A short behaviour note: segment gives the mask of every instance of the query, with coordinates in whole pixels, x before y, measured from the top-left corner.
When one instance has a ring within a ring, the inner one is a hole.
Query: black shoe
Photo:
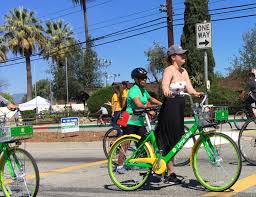
[[[162,180],[160,175],[152,174],[151,173],[150,179],[150,183],[153,184],[159,184],[163,181]]]
[[[182,181],[179,179],[178,179],[176,174],[175,173],[171,173],[169,176],[165,176],[164,183],[173,183],[180,184]]]

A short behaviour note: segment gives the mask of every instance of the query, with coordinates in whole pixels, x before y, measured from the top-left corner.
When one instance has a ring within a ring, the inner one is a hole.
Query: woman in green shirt
[[[124,134],[136,134],[142,136],[146,134],[146,128],[144,124],[144,120],[143,117],[139,116],[133,114],[133,109],[140,108],[146,108],[146,106],[149,100],[152,104],[154,104],[161,105],[162,103],[156,99],[150,96],[146,89],[145,88],[147,77],[147,71],[143,68],[136,68],[131,72],[131,76],[135,83],[128,93],[127,102],[126,112],[130,113],[129,119],[127,125],[127,127],[123,128]],[[117,172],[121,174],[123,174],[127,171],[123,167],[123,159],[121,159],[123,155],[120,152],[118,159],[119,166],[117,168]]]
[[[133,133],[142,136],[146,133],[146,130],[143,117],[139,116],[133,114],[133,109],[140,108],[145,108],[149,100],[152,104],[161,105],[162,103],[156,99],[150,96],[146,89],[145,88],[147,77],[147,71],[143,68],[136,68],[132,71],[131,76],[135,83],[128,93],[127,102],[126,113],[127,111],[130,115],[127,125],[128,126],[124,128],[124,133],[127,134],[131,134]]]

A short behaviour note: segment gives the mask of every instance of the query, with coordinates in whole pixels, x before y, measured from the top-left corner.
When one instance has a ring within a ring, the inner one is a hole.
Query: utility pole
[[[82,5],[83,9],[84,23],[85,35],[86,47],[88,46],[89,36],[88,24],[87,11],[87,0],[84,0]]]
[[[168,42],[168,48],[173,45],[174,45],[174,41],[173,26],[173,13],[172,0],[166,0],[167,16],[167,26]]]
[[[68,105],[69,101],[69,97],[68,93],[69,95],[68,90],[68,61],[66,56],[66,64],[65,68],[66,80],[66,102]]]
[[[167,14],[167,28],[168,44],[168,48],[173,45],[174,45],[174,41],[173,24],[173,13],[172,0],[166,0],[166,4],[164,5],[160,5],[160,12],[166,12]]]

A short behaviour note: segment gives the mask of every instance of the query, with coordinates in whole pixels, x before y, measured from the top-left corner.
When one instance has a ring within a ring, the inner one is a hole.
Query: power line
[[[119,34],[118,33],[126,31],[136,27],[142,26],[146,24],[147,24],[160,20],[164,18],[167,18],[165,17],[159,17],[161,18],[157,18],[153,20],[147,21],[143,23],[141,23],[137,25],[126,28],[112,33],[101,36],[98,37],[93,39],[93,41],[102,39],[106,37],[109,37],[115,34]],[[81,42],[78,42],[78,43],[63,47],[60,49],[58,49],[58,51],[61,50],[65,49],[65,48],[77,46],[81,44],[85,44],[87,42],[85,41]],[[19,60],[25,58],[23,57],[18,57],[20,58],[15,58],[7,61],[5,62],[10,62]],[[37,53],[30,56],[32,57],[36,56],[41,55],[41,53]],[[53,52],[52,52],[53,54],[55,53]]]
[[[157,12],[156,14],[152,14],[146,15],[139,17],[135,18],[122,21],[115,23],[111,23],[113,24],[106,25],[96,28],[91,29],[91,31],[100,29],[105,28],[110,26],[114,26],[125,23],[135,20],[143,18],[149,17],[153,15],[158,15]],[[236,6],[225,7],[221,8],[214,9],[210,9],[207,11],[215,11],[225,9],[239,8],[252,5],[256,5],[256,3],[251,3],[253,4],[247,4]],[[179,13],[175,14],[174,12],[173,16],[185,15],[183,14],[185,13]],[[82,31],[75,33],[78,35],[85,32]],[[97,23],[93,24],[94,25],[100,24],[101,22]],[[216,2],[212,2],[212,3],[219,2],[221,1],[214,1]],[[107,20],[103,21],[102,22],[103,23],[108,21],[105,21]],[[140,12],[137,13],[143,13],[144,11]],[[81,29],[82,27],[80,28],[75,28],[77,29]],[[156,8],[153,8],[149,10],[155,9]],[[126,17],[125,15],[124,17]],[[178,20],[180,20],[179,18]],[[91,24],[90,26],[92,26]]]
[[[123,34],[124,34],[135,31],[147,28],[147,27],[151,27],[152,25],[145,27],[139,28],[132,30],[131,29],[156,21],[167,17],[161,17],[159,18],[145,22],[140,24],[123,29],[109,34],[103,35],[105,36],[100,36],[92,40],[98,41],[96,40],[104,39],[108,37],[117,36]],[[223,12],[217,13],[213,13],[210,15],[224,14],[222,13],[238,12],[243,10],[234,10],[232,11]],[[252,4],[247,4],[236,6],[232,6],[228,8],[235,8],[242,7],[250,5],[256,5],[256,3]],[[19,60],[25,58],[23,57],[18,57],[20,58],[16,58],[10,59],[7,61],[5,62],[10,62]],[[73,45],[64,47],[63,46],[63,50],[65,48],[74,46],[86,43],[87,42],[80,42]],[[36,56],[41,55],[41,53],[37,53],[30,56],[32,57]],[[174,19],[174,21],[183,20],[183,18],[179,18],[181,19]],[[218,10],[222,9],[220,8],[216,9],[212,9],[211,11]],[[254,9],[252,8],[245,8],[244,10],[250,9]],[[160,23],[156,24],[153,25],[159,25]],[[222,8],[225,9],[227,8]],[[130,31],[127,31],[128,30]],[[122,32],[124,33],[121,33]]]
[[[56,16],[56,17],[41,21],[41,22],[45,22],[61,18],[62,17],[63,17],[77,13],[81,12],[81,10],[76,10],[78,11],[73,11],[62,15]],[[113,0],[107,0],[109,1],[105,1],[101,3],[91,6],[90,6],[86,9],[89,9],[95,7],[100,6],[112,1]]]
[[[160,6],[149,9],[141,11],[126,15],[118,17],[110,18],[112,19],[105,20],[95,23],[91,25],[90,26],[90,27],[93,26],[104,23],[112,22],[117,19],[119,20],[125,18],[136,15],[146,12],[153,11],[151,10],[156,10],[156,8],[160,8],[158,7]],[[84,27],[77,27],[79,28],[74,28],[76,29],[80,29]],[[134,18],[133,20],[135,20]]]
[[[212,16],[224,14],[231,13],[235,13],[244,11],[254,9],[256,8],[256,6],[253,7],[240,9],[238,10],[225,11],[223,12],[211,13],[210,16]],[[184,20],[184,18],[180,18],[178,19],[173,20],[175,21],[180,20]],[[197,16],[192,16],[192,18],[195,18]]]
[[[58,13],[64,12],[72,9],[80,7],[80,5],[74,5],[68,8],[62,9],[56,11],[50,12],[47,14],[47,16],[46,15],[42,16],[39,17],[39,19],[45,18],[49,16],[52,15],[56,15]],[[88,9],[90,9],[90,8],[98,6],[107,3],[105,2],[101,3],[103,4],[97,4],[92,6],[88,6]]]
[[[111,43],[119,41],[133,37],[145,34],[151,32],[159,30],[163,28],[166,28],[166,24],[165,26],[160,27],[146,31],[139,33],[128,36],[121,38],[106,42],[94,45],[94,47],[95,47]],[[236,19],[245,18],[256,16],[256,14],[249,14],[251,15],[246,15],[234,17],[221,18],[217,19],[213,19],[210,21],[214,22],[228,20]],[[7,67],[23,63],[25,63],[25,61],[21,61],[23,62],[12,63],[14,64],[1,65],[0,67]],[[34,61],[43,59],[45,58],[39,57],[41,58],[32,59],[31,62]],[[185,24],[181,23],[179,24],[174,24],[174,26],[180,26]],[[76,51],[75,49],[74,51]]]
[[[154,13],[156,14],[151,14],[135,18],[123,21],[116,23],[111,24],[96,28],[91,29],[91,31],[105,28],[110,26],[114,26],[126,23],[132,21],[144,18],[150,17],[155,15],[159,15],[161,13]],[[77,35],[83,33],[83,31],[78,32],[76,33]]]
[[[124,21],[118,22],[120,23],[115,23],[92,29],[91,30],[91,31],[104,28],[111,26],[113,26],[117,25],[131,21],[138,19],[148,17],[153,15],[151,14],[152,15],[148,15],[132,19]],[[246,4],[237,6],[233,6],[221,8],[207,10],[209,11],[210,11],[210,12],[224,9],[224,10],[228,9],[241,8],[247,6],[245,7],[252,5],[256,5],[256,3],[251,3],[253,4]],[[229,11],[217,13],[214,13],[210,14],[211,16],[216,15],[229,13],[245,11],[246,10],[254,9],[256,7],[251,7],[253,8],[246,8],[238,10]],[[183,13],[181,14],[173,14],[173,16],[185,15]],[[78,35],[85,32],[81,31],[79,32],[77,32],[76,35]],[[176,19],[173,21],[178,20],[184,20],[179,18],[180,19]]]

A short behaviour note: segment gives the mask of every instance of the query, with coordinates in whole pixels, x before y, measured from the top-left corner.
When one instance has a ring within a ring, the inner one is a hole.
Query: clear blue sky
[[[160,13],[157,8],[160,4],[164,4],[166,0],[131,0],[127,1],[121,0],[91,0],[88,4],[88,11],[89,31],[93,38],[95,37],[110,33],[135,25],[164,16],[166,13]],[[106,70],[111,74],[115,73],[121,76],[115,80],[130,80],[130,71],[135,67],[141,66],[146,68],[147,60],[144,54],[145,50],[152,46],[154,41],[159,42],[166,47],[167,45],[167,37],[166,28],[160,30],[139,36],[113,43],[101,46],[95,48],[100,58],[111,59],[113,63]],[[242,39],[242,35],[254,27],[256,17],[245,18],[225,21],[212,22],[212,39],[213,51],[216,63],[215,70],[225,74],[226,72],[225,68],[229,66],[231,57],[237,54],[243,43]],[[59,17],[70,24],[76,36],[80,41],[84,41],[83,26],[83,17],[79,6],[73,6],[70,0],[46,0],[42,1],[28,0],[2,0],[0,10],[1,15],[0,24],[2,24],[4,16],[10,10],[16,7],[22,6],[34,11],[41,20],[45,20]],[[2,91],[12,93],[26,93],[26,72],[25,63],[13,66],[0,68],[0,79],[4,80],[8,83],[8,87]],[[33,83],[37,80],[52,77],[47,73],[48,67],[48,62],[41,60],[32,62]],[[252,0],[209,0],[209,9],[212,9],[256,2]],[[255,14],[255,9],[250,10],[214,16],[212,19],[223,18],[242,15]],[[173,0],[174,14],[184,13],[184,0]],[[175,43],[179,44],[183,26],[175,26],[174,31]],[[134,34],[134,32],[117,37],[113,37],[99,41],[96,44]],[[123,16],[150,9],[150,11],[128,17],[122,18]],[[110,24],[122,22],[127,20],[131,21],[115,25]],[[153,28],[150,28],[135,32],[137,33],[148,30]],[[181,18],[184,16],[177,16],[173,19]],[[112,83],[113,77],[107,82]],[[145,18],[135,19],[135,18],[146,16]],[[182,21],[177,21],[173,24],[184,22]],[[155,26],[160,27],[165,24]],[[9,54],[9,58],[14,57]],[[67,14],[73,12],[73,14]],[[104,26],[108,27],[100,28]]]

